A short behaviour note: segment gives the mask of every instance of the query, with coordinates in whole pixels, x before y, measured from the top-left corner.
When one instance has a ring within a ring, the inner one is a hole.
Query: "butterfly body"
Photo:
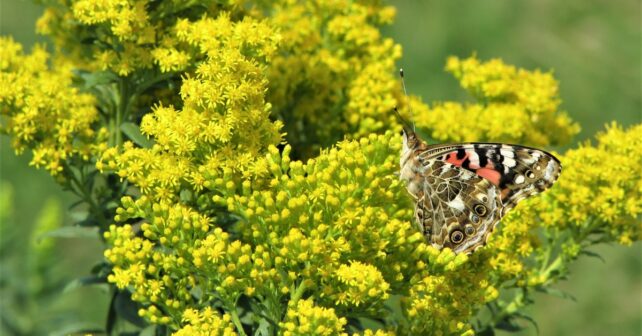
[[[403,145],[400,160],[400,178],[406,181],[408,191],[415,201],[415,214],[416,222],[428,241],[437,248],[449,247],[457,253],[469,253],[486,244],[487,239],[501,218],[521,200],[545,190],[555,182],[561,171],[560,162],[552,155],[544,151],[524,146],[490,143],[443,144],[428,145],[420,139],[416,133],[404,126]]]

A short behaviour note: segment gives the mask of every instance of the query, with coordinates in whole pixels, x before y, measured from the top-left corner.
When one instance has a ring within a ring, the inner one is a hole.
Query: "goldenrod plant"
[[[417,97],[403,98],[394,68],[402,49],[378,30],[392,21],[396,10],[377,1],[245,1],[53,0],[36,27],[54,43],[51,47],[37,46],[28,54],[10,37],[0,37],[0,109],[3,132],[10,137],[16,152],[31,150],[33,166],[46,169],[62,187],[75,193],[86,217],[75,225],[98,229],[105,244],[104,263],[94,269],[95,282],[108,283],[114,294],[104,333],[118,333],[116,320],[128,320],[140,330],[155,331],[157,335],[457,335],[490,334],[496,329],[516,330],[536,292],[563,295],[554,285],[568,275],[568,265],[582,255],[592,255],[593,244],[612,242],[628,245],[642,238],[642,125],[625,129],[613,123],[594,141],[559,154],[564,170],[554,188],[519,205],[501,223],[485,247],[469,255],[431,246],[414,224],[413,205],[399,176],[400,126],[392,111],[396,105],[430,141],[498,141],[537,146],[566,146],[580,129],[560,107],[558,84],[551,73],[516,68],[497,59],[484,61],[476,57],[447,59],[446,67],[476,101],[424,103]]]

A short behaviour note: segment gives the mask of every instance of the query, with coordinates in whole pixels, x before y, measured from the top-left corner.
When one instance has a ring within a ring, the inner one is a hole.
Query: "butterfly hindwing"
[[[437,248],[450,247],[454,252],[471,251],[485,243],[487,237],[494,228],[501,216],[501,203],[499,191],[492,183],[474,173],[452,164],[437,160],[429,160],[422,165],[423,188],[416,206],[416,217],[427,239]]]

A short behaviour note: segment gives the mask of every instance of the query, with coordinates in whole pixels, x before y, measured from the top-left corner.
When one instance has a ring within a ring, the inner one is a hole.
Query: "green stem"
[[[230,311],[232,321],[236,328],[239,334],[243,336],[247,336],[242,326],[242,324],[239,318],[238,313],[235,306]]]
[[[138,95],[143,93],[148,89],[157,83],[170,79],[176,75],[176,73],[172,72],[167,72],[169,73],[164,73],[150,79],[139,84],[134,95]]]
[[[83,186],[86,185],[84,178],[82,181],[78,179],[68,166],[66,169],[70,171],[69,178],[70,184],[72,188],[71,190],[78,196],[86,203],[87,203],[92,213],[97,219],[101,228],[105,228],[106,221],[102,214],[102,211],[98,205],[94,201],[91,195],[91,191],[84,188]]]
[[[306,281],[307,280],[302,280],[300,284],[297,288],[292,294],[290,300],[293,304],[296,304],[303,294],[307,288]]]
[[[544,275],[546,279],[545,281],[545,285],[550,284],[554,279],[550,279],[550,274],[561,266],[563,262],[563,258],[559,255],[558,255],[553,262],[549,264],[543,272]]]
[[[115,125],[115,129],[116,134],[115,145],[119,146],[123,143],[122,136],[122,132],[120,131],[120,127],[122,123],[124,118],[126,117],[129,103],[129,97],[127,93],[127,87],[126,83],[124,79],[120,79],[118,84],[119,86],[119,94],[117,106]]]
[[[524,302],[523,299],[525,295],[524,295],[522,291],[522,295],[517,294],[512,298],[510,302],[503,306],[498,314],[493,316],[491,320],[491,326],[496,326],[500,322],[524,306]],[[524,289],[521,290],[524,291]]]

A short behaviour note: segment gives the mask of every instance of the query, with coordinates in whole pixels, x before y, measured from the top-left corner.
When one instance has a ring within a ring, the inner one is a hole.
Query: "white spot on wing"
[[[524,183],[525,179],[523,175],[518,175],[515,179],[515,184],[520,184]]]
[[[458,195],[451,201],[447,203],[449,207],[459,210],[461,212],[463,212],[465,208],[465,205],[460,196]]]
[[[514,159],[506,157],[504,157],[502,164],[509,167],[515,167],[516,165],[516,161]]]
[[[510,158],[514,158],[515,153],[514,150],[510,149],[501,149],[500,152],[500,154],[506,157]],[[502,146],[502,148],[506,148],[508,147]],[[508,148],[510,148],[509,146]]]
[[[469,156],[468,156],[470,163],[470,167],[474,169],[478,169],[480,167],[479,164],[479,157],[476,152],[472,151],[469,151],[467,152]]]
[[[547,180],[551,180],[553,176],[553,173],[555,169],[555,163],[552,159],[551,161],[549,161],[547,166],[546,169],[544,177]]]

